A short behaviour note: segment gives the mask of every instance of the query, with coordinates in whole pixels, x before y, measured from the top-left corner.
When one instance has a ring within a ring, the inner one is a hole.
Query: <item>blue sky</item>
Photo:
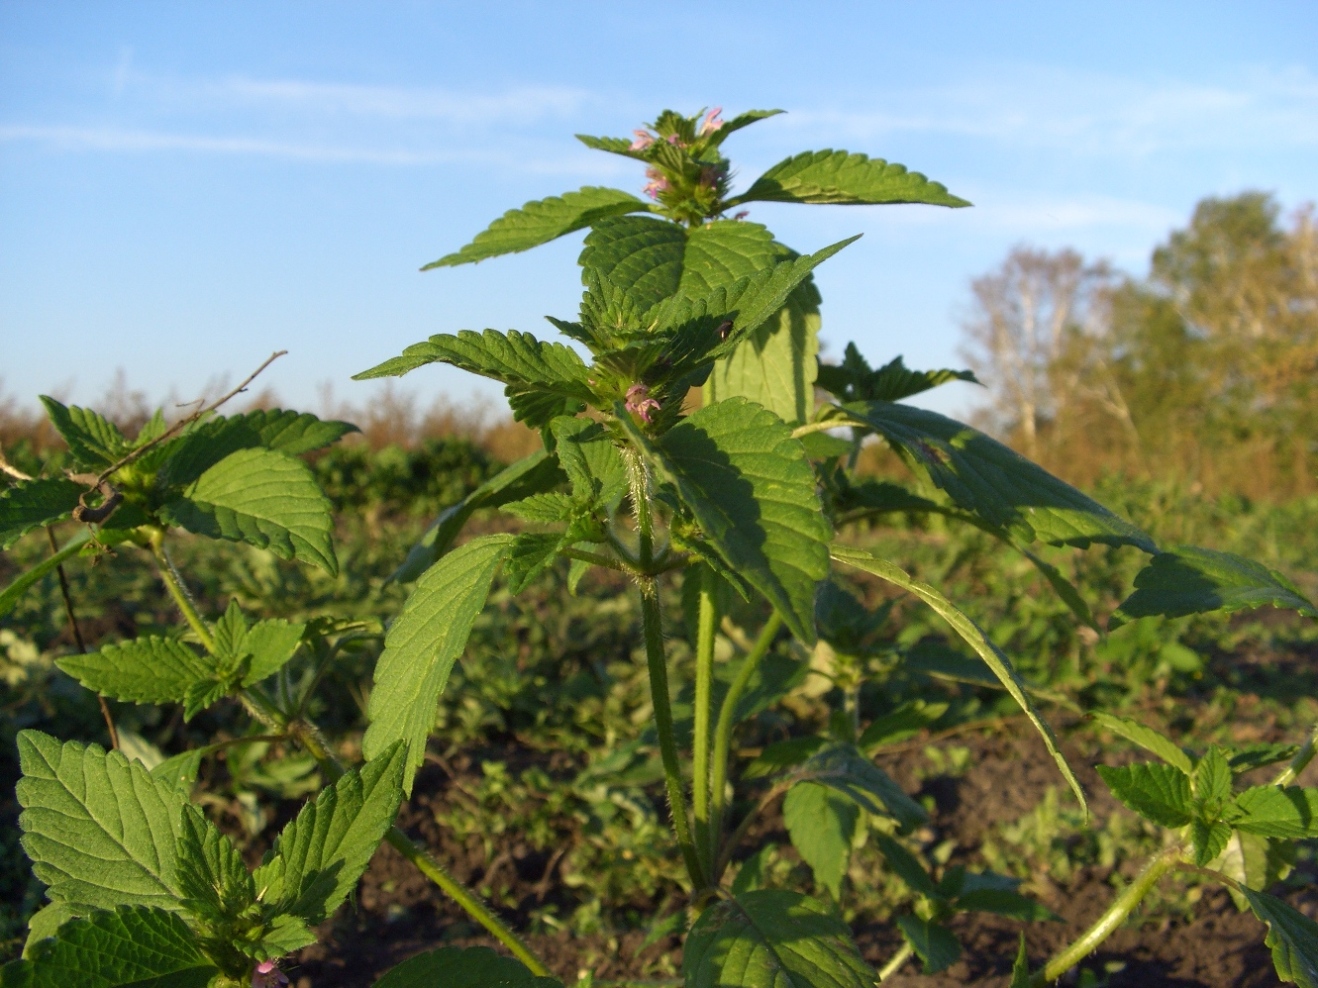
[[[150,395],[189,398],[224,379],[234,384],[276,348],[291,351],[262,378],[291,406],[315,408],[326,382],[340,399],[365,402],[379,386],[348,378],[431,333],[492,326],[555,335],[541,317],[576,312],[579,234],[530,253],[420,275],[419,266],[461,245],[507,208],[591,183],[639,190],[643,179],[634,163],[584,149],[572,133],[624,135],[662,109],[782,107],[790,112],[740,133],[725,145],[744,186],[766,167],[797,151],[838,146],[900,162],[943,182],[976,208],[756,206],[751,217],[803,252],[859,232],[866,236],[820,270],[826,348],[836,355],[851,338],[876,361],[902,352],[913,367],[954,365],[970,279],[992,268],[1015,243],[1073,247],[1139,275],[1152,249],[1204,196],[1264,188],[1289,208],[1318,197],[1318,3],[1096,3],[627,3],[36,2],[0,0],[0,377],[5,392],[28,402],[44,391],[94,403],[119,369]],[[446,368],[424,368],[402,382],[420,398],[498,396],[498,387]],[[959,412],[975,397],[970,385],[950,385],[934,405]]]

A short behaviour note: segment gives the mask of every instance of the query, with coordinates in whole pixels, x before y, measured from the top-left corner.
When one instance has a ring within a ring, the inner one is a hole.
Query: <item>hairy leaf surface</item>
[[[775,165],[758,178],[746,192],[728,201],[728,208],[747,202],[764,201],[852,205],[918,203],[957,207],[970,206],[969,202],[949,193],[944,185],[929,180],[921,173],[908,171],[904,166],[864,155],[838,150],[823,150],[798,154]]]
[[[1174,742],[1150,728],[1130,719],[1102,712],[1096,712],[1091,715],[1094,721],[1109,730],[1149,751],[1187,775],[1191,775],[1194,770],[1194,765],[1189,755]]]
[[[403,740],[408,747],[407,768],[404,774],[403,789],[410,794],[413,774],[424,758],[426,740],[434,726],[437,702],[453,666],[464,649],[474,621],[486,602],[497,566],[512,545],[513,535],[493,535],[475,539],[446,556],[423,575],[387,634],[384,651],[377,662],[368,711],[370,723],[362,743],[367,759],[377,759],[396,741]]]
[[[1131,766],[1117,767],[1103,765],[1097,766],[1098,773],[1119,800],[1136,813],[1164,826],[1175,827],[1183,826],[1192,819],[1190,780],[1184,773],[1170,765],[1154,764],[1136,764]]]
[[[269,550],[279,557],[311,563],[335,576],[338,566],[331,540],[332,522],[329,505],[306,464],[287,455],[261,447],[237,451],[207,470],[178,497],[164,505],[160,512],[165,521],[206,537],[240,541]]]
[[[65,440],[74,459],[84,469],[98,472],[118,461],[129,450],[130,445],[118,427],[93,410],[72,406],[66,406],[49,396],[41,396],[40,400],[45,407],[51,423]]]
[[[1275,969],[1280,980],[1294,983],[1301,988],[1318,988],[1318,924],[1283,901],[1268,894],[1246,888],[1241,890],[1255,915],[1268,926],[1267,945],[1271,950]]]
[[[1122,623],[1120,619],[1132,619],[1156,614],[1178,616],[1217,610],[1228,612],[1267,605],[1293,610],[1310,617],[1318,617],[1318,608],[1302,596],[1293,583],[1280,573],[1251,560],[1230,553],[1186,546],[1155,555],[1135,579],[1136,590],[1119,607],[1110,625],[1114,627]]]
[[[746,892],[708,907],[692,928],[684,946],[682,969],[688,988],[872,988],[876,975],[860,955],[845,924],[822,903],[793,892],[767,889]]]
[[[1231,818],[1232,826],[1242,831],[1262,836],[1291,839],[1301,839],[1318,836],[1318,789],[1296,787],[1256,786],[1245,790],[1236,797],[1235,807],[1241,816]]]
[[[159,704],[183,702],[191,687],[210,678],[214,672],[213,662],[178,640],[151,636],[119,644],[111,644],[94,653],[68,655],[56,661],[57,666],[88,688],[103,695],[133,702]]]
[[[649,205],[629,193],[616,189],[586,186],[577,191],[524,204],[521,208],[508,211],[461,249],[425,266],[422,270],[476,262],[499,255],[524,251],[595,223],[608,217],[648,210]]]
[[[817,885],[828,889],[835,901],[840,898],[842,877],[846,874],[860,810],[853,801],[835,790],[813,782],[799,782],[789,790],[783,804],[783,819],[793,845],[811,868]]]
[[[7,550],[23,536],[34,529],[69,517],[86,487],[66,478],[39,478],[17,483],[0,493],[0,550]]]
[[[35,875],[48,886],[50,899],[70,903],[82,910],[142,904],[170,910],[180,909],[176,870],[176,837],[185,797],[177,788],[152,778],[140,763],[129,762],[123,755],[70,741],[64,742],[30,729],[17,735],[22,775],[17,787],[23,846],[32,860]]]

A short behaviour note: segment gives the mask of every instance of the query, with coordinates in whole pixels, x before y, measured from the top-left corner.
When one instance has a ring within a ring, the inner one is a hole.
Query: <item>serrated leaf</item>
[[[1235,798],[1234,805],[1238,815],[1231,816],[1230,823],[1238,830],[1262,836],[1292,839],[1300,839],[1318,836],[1318,789],[1296,787],[1258,786],[1244,790]]]
[[[597,503],[612,511],[627,491],[626,469],[616,444],[600,424],[579,418],[562,417],[553,420],[550,426],[556,441],[556,455],[573,488],[574,496],[588,503]]]
[[[505,569],[509,592],[515,594],[520,593],[553,562],[558,549],[573,540],[560,533],[523,533],[517,536],[506,554]]]
[[[484,606],[497,567],[512,545],[513,535],[484,536],[462,546],[431,567],[419,581],[387,634],[384,651],[377,661],[368,711],[370,723],[363,740],[363,750],[368,760],[379,756],[396,741],[403,740],[408,748],[407,769],[404,775],[404,790],[410,794],[413,773],[424,759],[426,739],[434,725],[437,703],[453,665],[463,651],[475,619]]]
[[[1157,614],[1173,617],[1218,610],[1229,612],[1266,605],[1293,610],[1310,617],[1318,617],[1318,611],[1285,576],[1258,563],[1233,554],[1184,545],[1173,551],[1156,554],[1134,580],[1135,590],[1118,608],[1109,626],[1115,627],[1126,620]]]
[[[1291,759],[1299,750],[1299,745],[1273,742],[1255,742],[1250,744],[1231,746],[1229,763],[1233,771],[1237,774]]]
[[[792,892],[777,890],[755,890],[712,904],[690,930],[683,952],[682,971],[688,988],[873,988],[875,973],[861,957],[845,924],[820,902]]]
[[[247,631],[242,647],[248,658],[247,671],[242,680],[242,685],[248,686],[258,682],[275,673],[291,659],[302,639],[306,626],[305,622],[291,622],[281,619],[260,620]]]
[[[405,744],[396,741],[360,768],[348,771],[303,808],[296,818],[286,826],[254,877],[263,899],[282,913],[292,913],[314,926],[330,916],[354,887],[395,818],[402,794],[402,780],[408,760]]]
[[[858,747],[870,754],[885,745],[896,743],[910,738],[942,717],[950,706],[946,703],[929,703],[920,699],[903,703],[888,714],[877,718],[869,724],[859,738]]]
[[[842,406],[856,424],[876,430],[917,471],[947,493],[956,505],[991,524],[1002,527],[1026,544],[1038,539],[1050,544],[1086,547],[1091,544],[1132,545],[1150,553],[1158,551],[1149,536],[1098,503],[1005,446],[969,426],[928,410],[887,402],[857,402]]]
[[[571,496],[560,492],[549,492],[532,495],[519,501],[512,502],[504,506],[505,511],[524,521],[542,523],[559,523],[567,521],[575,511],[577,503]]]
[[[1227,846],[1232,833],[1231,825],[1220,821],[1211,822],[1197,818],[1190,822],[1190,833],[1194,854],[1192,859],[1195,864],[1202,867],[1207,865],[1221,854]]]
[[[1187,775],[1194,773],[1194,764],[1189,755],[1172,741],[1159,733],[1133,720],[1102,712],[1096,712],[1091,715],[1093,720],[1105,728],[1149,751]]]
[[[727,121],[709,136],[708,141],[714,146],[720,146],[725,139],[733,133],[760,120],[787,112],[779,109],[770,110],[752,110],[744,112]]]
[[[524,251],[595,223],[607,217],[648,210],[649,205],[629,193],[616,189],[586,186],[577,191],[524,204],[521,208],[508,211],[461,249],[425,266],[422,270],[476,262],[499,255]]]
[[[39,396],[52,424],[64,439],[75,461],[83,468],[98,472],[118,461],[129,450],[130,445],[118,427],[94,411],[76,406],[67,406],[48,396]]]
[[[244,542],[269,551],[282,558],[312,563],[334,576],[339,571],[331,539],[332,522],[329,505],[306,464],[285,454],[258,447],[237,451],[207,470],[178,497],[166,503],[159,512],[163,520],[203,536]]]
[[[229,677],[213,677],[195,683],[189,687],[183,699],[184,713],[184,721],[189,722],[195,715],[227,697],[237,687],[237,682]]]
[[[40,478],[28,481],[21,481],[0,492],[0,550],[7,550],[23,536],[34,529],[70,517],[86,487],[65,478]]]
[[[196,782],[202,758],[207,750],[198,748],[183,752],[165,759],[149,770],[152,779],[164,782],[186,795],[190,793]]]
[[[89,689],[108,697],[140,703],[164,704],[182,702],[193,685],[210,679],[215,672],[213,662],[178,640],[151,636],[119,644],[106,645],[98,652],[65,656],[55,661],[58,667]]]
[[[178,910],[179,892],[175,875],[176,837],[185,798],[173,785],[153,779],[140,763],[130,762],[117,752],[107,753],[98,746],[59,741],[38,731],[20,731],[18,745],[23,776],[17,786],[23,846],[33,863],[33,873],[47,885],[50,899],[71,903],[82,911],[124,905],[141,905]]]
[[[651,460],[675,486],[711,544],[730,568],[736,570],[779,611],[790,630],[805,643],[814,643],[813,603],[816,584],[827,575],[829,526],[815,490],[814,474],[799,442],[791,438],[790,430],[775,414],[739,397],[705,407],[679,423],[654,444],[637,434]]]
[[[829,548],[834,559],[877,576],[914,594],[936,611],[981,657],[1002,686],[1027,715],[1041,736],[1049,752],[1087,814],[1087,805],[1082,788],[1059,749],[1055,734],[1036,709],[1022,682],[1008,658],[974,621],[933,588],[915,580],[897,566],[866,551],[835,543]]]
[[[177,883],[186,908],[195,915],[211,923],[234,919],[256,900],[256,888],[238,850],[214,824],[207,820],[199,807],[185,804],[177,844]]]
[[[1267,894],[1246,888],[1241,890],[1255,916],[1268,925],[1269,932],[1265,942],[1271,950],[1276,973],[1282,981],[1293,982],[1301,988],[1318,988],[1318,925],[1283,901]]]
[[[445,509],[425,532],[422,538],[409,552],[404,562],[389,579],[401,582],[408,582],[417,578],[448,551],[454,539],[475,511],[482,508],[495,508],[553,488],[564,482],[565,478],[556,461],[542,449],[511,465],[479,486],[463,500]]]
[[[889,866],[914,893],[932,898],[938,894],[938,890],[925,868],[913,854],[893,838],[877,833],[871,836]]]
[[[950,931],[943,925],[909,914],[897,916],[896,921],[907,941],[922,961],[924,975],[931,975],[946,969],[960,957],[961,948],[959,943]]]
[[[782,308],[756,329],[730,354],[715,363],[706,386],[709,400],[716,401],[733,396],[742,396],[769,408],[790,424],[808,421],[814,409],[814,388],[818,367],[819,333],[821,320],[818,309],[818,294],[812,285],[804,284],[791,294]]]
[[[1232,772],[1225,754],[1219,746],[1212,745],[1198,763],[1193,774],[1193,787],[1196,798],[1202,801],[1227,799],[1232,794]]]
[[[919,203],[957,207],[970,206],[969,202],[949,193],[944,185],[929,180],[921,173],[909,171],[902,165],[839,150],[824,150],[802,153],[776,164],[757,179],[746,192],[728,201],[727,208],[753,201],[765,201],[853,205]]]
[[[61,927],[55,937],[35,943],[28,959],[15,962],[0,970],[0,983],[6,988],[197,988],[203,988],[219,971],[201,950],[196,937],[178,915],[158,909],[126,906],[110,911],[99,911],[84,919],[76,919]]]
[[[1123,767],[1097,766],[1097,771],[1116,797],[1131,810],[1158,824],[1171,827],[1185,826],[1192,818],[1190,778],[1172,765],[1152,764],[1136,764]]]
[[[496,954],[486,947],[455,948],[447,947],[417,955],[391,969],[373,984],[373,988],[434,988],[438,985],[448,988],[560,988],[562,983],[554,978],[536,976],[517,959]]]
[[[743,779],[750,780],[780,773],[803,763],[828,743],[828,739],[821,736],[804,736],[770,743],[764,747],[760,754],[745,766],[741,773]]]
[[[799,782],[789,790],[783,804],[783,819],[793,845],[812,870],[816,885],[828,889],[835,901],[841,897],[841,882],[847,870],[860,810],[852,800],[832,789],[812,782]]]
[[[972,371],[943,369],[932,371],[914,371],[907,368],[899,355],[878,370],[873,370],[853,343],[848,343],[841,365],[819,364],[818,377],[820,386],[845,402],[872,400],[895,402],[954,380],[979,383]]]
[[[681,225],[650,217],[624,216],[605,220],[597,224],[587,236],[578,262],[583,270],[583,280],[593,271],[627,294],[640,310],[644,311],[677,292],[681,284],[688,235]]]
[[[799,776],[803,779],[814,781],[842,793],[872,813],[894,817],[905,830],[927,821],[927,813],[896,782],[852,745],[835,744],[818,752],[800,767]]]
[[[151,458],[160,460],[157,484],[160,489],[185,486],[196,480],[207,470],[238,450],[262,447],[295,456],[326,447],[351,432],[359,431],[356,426],[346,422],[320,419],[313,414],[279,409],[261,409],[233,416],[213,416],[200,421],[156,451],[146,454]]]

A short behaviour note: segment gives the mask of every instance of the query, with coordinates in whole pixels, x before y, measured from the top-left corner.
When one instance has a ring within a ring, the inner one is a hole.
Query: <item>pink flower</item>
[[[626,408],[647,424],[651,424],[653,413],[661,409],[660,403],[649,396],[649,388],[644,384],[639,382],[632,385],[626,393]]]
[[[635,139],[629,147],[629,150],[636,151],[642,150],[652,144],[654,139],[650,133],[644,130],[638,129],[634,131]]]
[[[669,144],[675,146],[681,146],[681,142],[680,137],[676,134],[670,134],[666,139]]]
[[[670,187],[667,179],[662,172],[654,168],[647,168],[645,176],[651,180],[643,189],[644,193],[652,199],[657,199],[659,194]]]
[[[749,214],[749,210],[741,210],[734,214],[733,219],[736,220],[744,220]]]
[[[701,125],[699,133],[703,136],[716,131],[723,127],[725,122],[720,117],[722,107],[715,107],[707,113]]]
[[[286,988],[289,984],[289,979],[278,967],[275,961],[267,960],[257,964],[252,974],[252,988]]]

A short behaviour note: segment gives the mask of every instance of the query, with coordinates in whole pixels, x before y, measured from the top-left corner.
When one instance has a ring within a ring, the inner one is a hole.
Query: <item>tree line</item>
[[[1091,484],[1104,473],[1177,480],[1213,493],[1230,491],[1257,498],[1278,499],[1318,491],[1318,251],[1312,203],[1285,218],[1271,194],[1249,191],[1229,198],[1206,198],[1198,204],[1187,227],[1173,232],[1153,253],[1147,278],[1135,278],[1069,248],[1053,251],[1016,246],[999,267],[972,282],[972,308],[963,323],[965,359],[990,390],[977,422],[1072,483]]]

